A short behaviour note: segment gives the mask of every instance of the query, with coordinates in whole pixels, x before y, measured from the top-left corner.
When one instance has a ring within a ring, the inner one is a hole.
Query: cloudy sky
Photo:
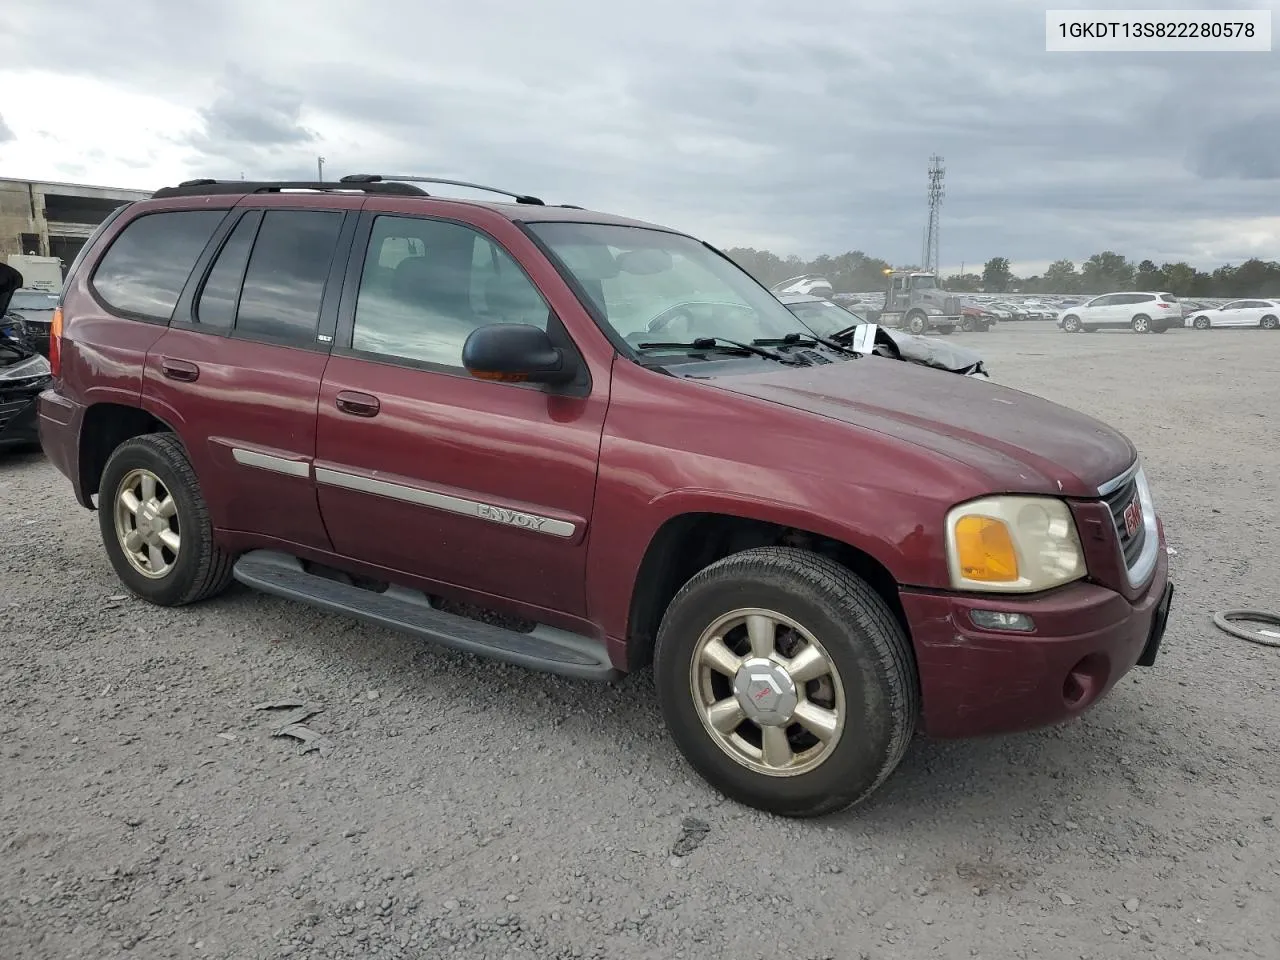
[[[1099,250],[1210,266],[1254,256],[1280,259],[1280,64],[1275,53],[1045,53],[1045,8],[1120,8],[1138,4],[1013,0],[642,0],[379,0],[362,13],[352,0],[7,0],[0,44],[0,175],[150,189],[193,176],[314,177],[318,155],[330,177],[352,172],[425,173],[478,181],[677,226],[724,246],[747,245],[806,256],[860,249],[900,264],[918,261],[926,215],[926,170],[932,152],[946,158],[941,260],[949,270],[1004,255],[1029,272],[1062,255],[1078,261]],[[1279,3],[1162,0],[1158,7],[1275,9]]]

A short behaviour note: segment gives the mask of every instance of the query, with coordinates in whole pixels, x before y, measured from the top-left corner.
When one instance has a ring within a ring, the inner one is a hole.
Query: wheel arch
[[[899,594],[899,581],[882,561],[862,546],[803,527],[727,513],[692,511],[669,517],[654,533],[640,562],[627,613],[626,668],[630,672],[651,664],[658,630],[668,606],[681,587],[700,570],[729,555],[759,546],[791,546],[810,550],[835,561],[864,580],[885,601],[909,639],[911,634]]]
[[[87,407],[81,424],[78,442],[78,454],[79,490],[82,496],[82,505],[90,509],[96,509],[92,499],[99,491],[100,483],[107,461],[116,448],[126,441],[135,437],[153,433],[169,433],[181,440],[174,428],[164,420],[139,407],[109,402],[100,402]]]

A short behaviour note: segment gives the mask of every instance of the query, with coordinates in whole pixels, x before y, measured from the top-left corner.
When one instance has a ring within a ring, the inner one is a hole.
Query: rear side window
[[[126,202],[114,208],[100,224],[95,228],[75,256],[65,274],[62,290],[58,298],[58,306],[62,304],[74,278],[77,274],[90,250],[100,237],[131,204]]]
[[[1171,303],[1177,303],[1178,301],[1177,297],[1169,293],[1160,293],[1158,296],[1161,301]]]
[[[243,216],[220,251],[206,281],[195,311],[195,322],[204,327],[225,330],[233,326],[241,287],[259,219],[253,212]]]
[[[315,343],[322,297],[344,217],[343,212],[308,210],[272,210],[265,213],[248,262],[235,323],[235,335],[284,345],[307,346]]]
[[[97,295],[111,311],[127,316],[161,322],[169,320],[182,290],[195,263],[226,214],[226,210],[201,210],[197,211],[169,211],[143,215],[127,224],[100,260],[91,280],[91,285]]]

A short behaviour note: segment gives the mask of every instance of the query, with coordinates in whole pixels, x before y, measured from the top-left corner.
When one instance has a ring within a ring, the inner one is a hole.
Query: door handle
[[[199,369],[197,365],[183,360],[165,358],[161,358],[161,366],[163,374],[168,379],[185,382],[193,382],[197,380],[199,375]]]
[[[343,390],[336,395],[335,404],[340,411],[354,416],[367,417],[375,417],[380,411],[380,402],[377,397],[359,392]]]

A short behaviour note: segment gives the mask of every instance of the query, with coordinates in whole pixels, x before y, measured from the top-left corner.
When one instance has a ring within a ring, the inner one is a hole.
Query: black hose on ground
[[[1249,631],[1234,625],[1231,621],[1241,620],[1280,626],[1280,616],[1271,613],[1249,610],[1227,610],[1213,614],[1213,622],[1218,628],[1231,635],[1253,643],[1280,648],[1280,632],[1271,636],[1271,631]]]

